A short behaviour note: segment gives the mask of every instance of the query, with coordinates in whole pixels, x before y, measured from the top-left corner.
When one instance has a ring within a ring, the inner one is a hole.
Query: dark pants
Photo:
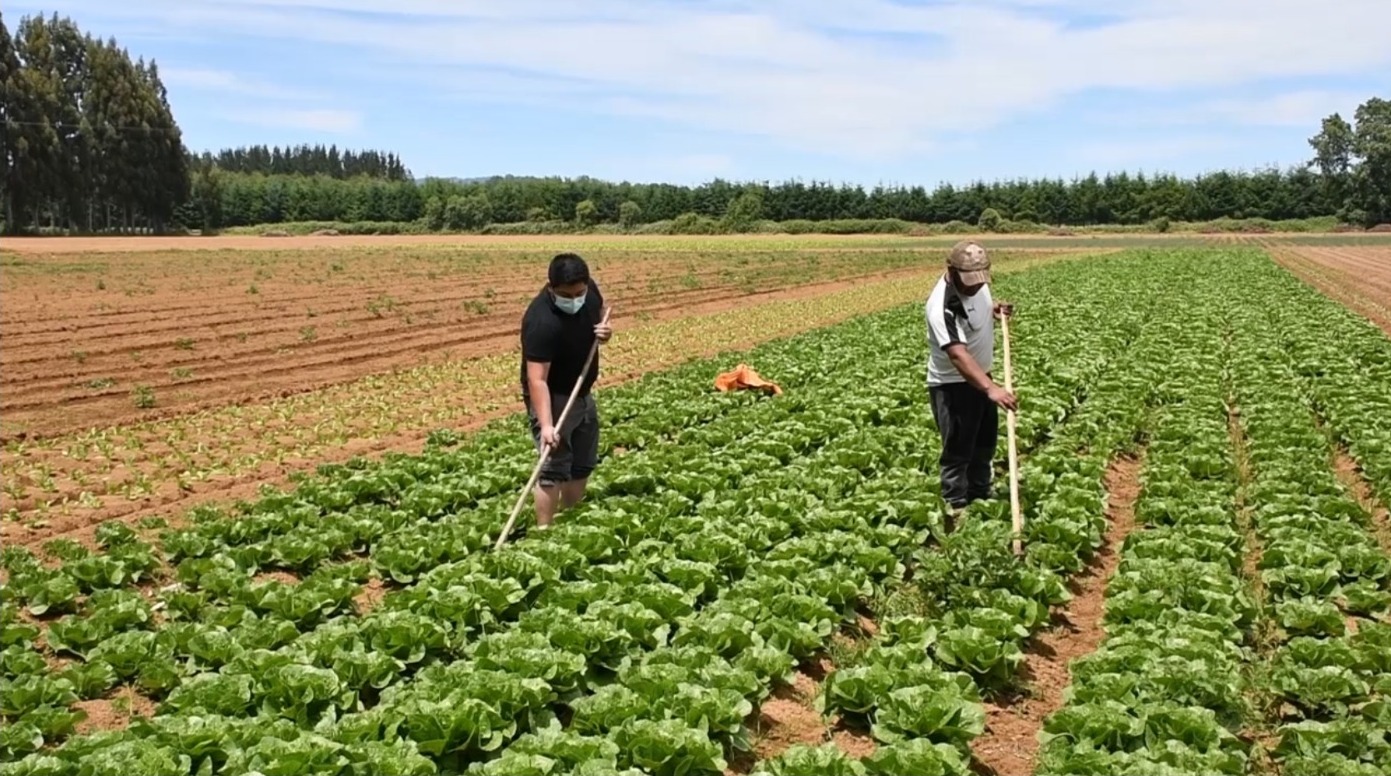
[[[560,447],[552,452],[542,470],[537,483],[543,487],[549,487],[573,480],[587,479],[597,465],[599,442],[599,417],[593,393],[577,398],[559,431]],[[541,428],[530,402],[526,401],[529,423],[533,439],[539,453]],[[551,394],[552,420],[557,419],[570,396]]]
[[[991,492],[992,466],[998,438],[998,408],[983,392],[965,383],[953,383],[929,387],[933,415],[943,440],[940,464],[942,497],[953,508],[962,508],[972,501],[988,499]]]

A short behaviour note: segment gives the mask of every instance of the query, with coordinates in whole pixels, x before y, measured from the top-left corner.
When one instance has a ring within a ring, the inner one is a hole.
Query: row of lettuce
[[[1267,716],[1279,740],[1270,753],[1281,772],[1290,776],[1338,775],[1367,776],[1391,771],[1391,560],[1375,540],[1366,512],[1330,467],[1330,444],[1348,444],[1365,473],[1386,497],[1386,456],[1376,441],[1389,427],[1386,416],[1365,414],[1364,408],[1391,408],[1391,343],[1369,326],[1358,326],[1352,316],[1328,312],[1332,305],[1278,272],[1255,273],[1246,280],[1253,295],[1288,293],[1301,303],[1264,309],[1253,306],[1232,315],[1233,343],[1230,368],[1250,453],[1251,481],[1247,496],[1260,549],[1259,574],[1272,629],[1261,674]],[[1348,377],[1357,387],[1330,383]],[[1312,319],[1318,319],[1324,331],[1310,330]],[[1320,415],[1329,421],[1320,429]]]
[[[1104,620],[1105,638],[1097,651],[1073,663],[1066,705],[1045,722],[1038,774],[1174,773],[1242,774],[1246,771],[1247,751],[1234,733],[1248,720],[1242,675],[1245,641],[1256,612],[1241,572],[1246,547],[1236,517],[1237,472],[1228,428],[1222,376],[1221,308],[1205,302],[1222,288],[1199,281],[1187,291],[1183,313],[1150,325],[1160,336],[1160,346],[1174,354],[1151,365],[1153,404],[1138,497],[1134,505],[1135,530],[1126,537],[1115,574],[1107,583]]]
[[[1083,374],[1064,364],[1060,370],[1081,378],[1073,407],[1057,417],[1044,442],[1027,457],[1021,469],[1021,497],[1027,519],[1025,564],[1015,560],[1005,542],[1008,517],[1000,504],[981,511],[997,519],[967,523],[938,550],[921,555],[913,569],[913,586],[933,604],[933,612],[883,615],[879,631],[853,665],[839,666],[826,679],[819,702],[825,711],[870,726],[881,739],[893,736],[900,720],[913,714],[943,758],[933,767],[918,771],[903,765],[894,773],[938,773],[959,776],[980,771],[960,747],[985,729],[982,698],[1022,689],[1021,672],[1027,639],[1051,624],[1051,609],[1071,598],[1066,588],[1053,586],[1088,566],[1101,546],[1106,525],[1107,464],[1115,452],[1133,449],[1147,414],[1148,387],[1154,376],[1145,372],[1147,364],[1160,365],[1165,342],[1144,324],[1155,313],[1148,302],[1118,304],[1135,290],[1133,283],[1161,282],[1161,274],[1150,274],[1143,256],[1118,261],[1127,275],[1124,283],[1093,273],[1077,276],[1075,299],[1054,303],[1069,307],[1100,299],[1105,301],[1105,321],[1092,321],[1079,314],[1061,315],[1045,343],[1057,352],[1076,347],[1093,355]],[[832,743],[816,746],[796,745],[760,766],[760,776],[864,775],[876,772]],[[1037,595],[1040,582],[1052,589],[1048,596]],[[1031,390],[1026,396],[1031,413],[1037,398]]]
[[[988,582],[952,594],[975,602],[916,632],[919,647],[933,630],[936,657],[971,704],[973,681],[988,686],[1008,677],[1018,662],[1020,641],[1066,593],[1049,568],[1011,564],[1001,523],[983,527],[942,556],[924,549],[941,517],[932,472],[937,448],[922,390],[922,329],[916,309],[883,315],[760,350],[757,363],[790,389],[779,401],[709,395],[708,381],[719,364],[698,365],[605,398],[611,457],[596,479],[595,498],[562,527],[497,553],[484,553],[532,456],[521,430],[503,427],[468,440],[455,451],[396,458],[382,466],[331,467],[290,493],[268,493],[233,516],[205,510],[190,527],[163,536],[175,577],[151,607],[116,574],[44,614],[77,608],[46,628],[76,662],[58,672],[38,672],[36,629],[9,618],[6,685],[9,755],[44,746],[5,768],[10,773],[189,772],[421,773],[470,769],[491,773],[717,772],[748,743],[744,719],[796,663],[824,648],[833,630],[854,619],[854,607],[901,582],[908,566],[933,567],[941,580],[960,579],[947,567],[993,569]],[[1015,298],[1038,309],[1038,344],[1018,367],[1037,389],[1038,414],[1021,430],[1026,450],[1045,440],[1132,336],[1100,321],[1095,294],[1122,295],[1113,283],[1061,268],[1020,281]],[[951,733],[904,701],[899,716],[867,720],[885,744],[870,763],[889,773],[964,762],[975,725]],[[158,716],[124,731],[80,735],[52,749],[77,719],[66,707],[77,697],[101,696],[116,682],[132,682],[161,703]],[[94,555],[72,554],[57,571],[12,552],[8,595],[35,611],[41,591]],[[1097,543],[1096,503],[1079,502],[1057,514],[1060,535],[1083,547]],[[353,612],[360,584],[373,569],[398,585],[370,615]],[[149,548],[137,535],[109,527],[105,557]],[[302,582],[255,581],[256,574],[276,567],[297,570]],[[1061,295],[1060,290],[1097,285],[1090,300]],[[1058,546],[1053,557],[1073,557],[1079,546]],[[1052,321],[1090,323],[1077,332]],[[114,601],[126,615],[104,614]]]
[[[894,311],[743,354],[789,389],[779,400],[711,394],[708,381],[725,362],[701,362],[604,393],[605,455],[590,502],[556,529],[486,553],[535,455],[516,418],[464,440],[442,431],[424,455],[322,468],[319,476],[230,511],[201,510],[189,527],[163,533],[159,550],[126,526],[103,526],[100,554],[60,542],[56,569],[22,552],[5,551],[1,773],[365,773],[611,774],[718,773],[749,752],[748,721],[761,703],[871,603],[884,615],[870,650],[828,675],[819,701],[827,716],[868,731],[880,747],[860,762],[831,747],[796,747],[758,766],[764,774],[970,772],[970,742],[984,730],[983,696],[1018,685],[1024,644],[1066,597],[1064,577],[1081,570],[1101,544],[1108,460],[1151,434],[1137,531],[1108,593],[1107,639],[1099,653],[1076,664],[1070,703],[1047,723],[1039,773],[1240,772],[1252,766],[1243,671],[1264,656],[1250,636],[1266,615],[1244,590],[1238,495],[1257,512],[1262,544],[1312,542],[1333,554],[1261,555],[1267,591],[1286,591],[1273,610],[1290,638],[1257,679],[1296,709],[1275,753],[1290,772],[1370,773],[1385,765],[1385,627],[1363,618],[1355,636],[1334,632],[1332,612],[1384,617],[1388,581],[1354,504],[1319,495],[1290,473],[1308,460],[1313,438],[1286,435],[1296,385],[1320,386],[1322,376],[1277,368],[1299,350],[1261,349],[1263,310],[1253,290],[1234,314],[1222,283],[1239,279],[1265,294],[1299,293],[1256,254],[1229,250],[1223,263],[1195,262],[1195,252],[1134,252],[1097,265],[1063,264],[1009,279],[999,292],[1021,303],[1015,356],[1028,407],[1021,424],[1028,555],[1022,566],[1009,555],[1005,504],[982,504],[964,530],[931,547],[941,519],[934,478],[937,443],[923,393],[921,310]],[[159,701],[159,715],[123,731],[72,736],[78,698],[106,697],[126,683]],[[1243,415],[1256,482],[1240,492],[1226,421],[1224,368],[1240,390],[1264,385],[1267,425]],[[388,580],[389,593],[370,613],[358,613],[361,584],[373,575]],[[916,611],[890,614],[880,606],[907,585],[919,593]],[[164,586],[151,600],[135,588],[153,574]],[[299,581],[259,580],[269,570],[293,570]],[[18,606],[44,619],[43,628],[18,620]],[[1337,486],[1323,459],[1313,480]]]
[[[1180,318],[1165,334],[1179,355],[1156,380],[1156,406],[1136,513],[1137,529],[1125,542],[1121,564],[1106,593],[1106,640],[1096,653],[1074,663],[1067,705],[1045,722],[1039,774],[1174,773],[1244,774],[1273,769],[1290,776],[1381,774],[1391,769],[1391,623],[1391,561],[1373,537],[1368,515],[1333,474],[1328,437],[1318,427],[1308,395],[1326,397],[1354,418],[1348,393],[1324,382],[1333,372],[1356,380],[1368,405],[1379,406],[1391,393],[1391,382],[1375,380],[1391,361],[1391,342],[1327,300],[1315,295],[1258,255],[1233,253],[1224,264],[1185,268],[1191,275]],[[1343,425],[1356,453],[1374,453],[1377,425]],[[1310,319],[1344,331],[1348,339],[1331,339],[1309,327]],[[1378,463],[1369,457],[1362,467],[1375,482]]]

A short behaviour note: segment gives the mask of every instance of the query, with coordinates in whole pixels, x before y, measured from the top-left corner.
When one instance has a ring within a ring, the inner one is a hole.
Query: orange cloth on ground
[[[782,389],[775,383],[765,380],[746,364],[741,363],[734,370],[720,374],[715,381],[715,386],[718,391],[725,392],[740,389],[761,389],[776,395],[782,395]]]

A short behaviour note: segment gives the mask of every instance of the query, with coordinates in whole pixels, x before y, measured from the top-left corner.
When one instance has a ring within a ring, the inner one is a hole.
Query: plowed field
[[[1391,246],[1279,246],[1269,248],[1275,258],[1311,285],[1370,319],[1384,330],[1391,334]]]
[[[390,246],[341,243],[329,251],[298,241],[256,241],[278,249],[109,251],[97,240],[90,252],[63,252],[64,240],[8,241],[1,261],[0,452],[6,539],[27,541],[83,529],[97,519],[177,510],[203,499],[244,495],[259,484],[352,455],[415,448],[431,429],[471,427],[515,405],[516,348],[520,314],[542,285],[547,261],[560,246],[552,239],[535,249],[523,241],[494,242],[485,248],[413,239]],[[854,240],[838,243],[791,238],[760,243],[760,249],[699,249],[702,243],[637,241],[619,249],[605,243],[583,250],[615,311],[616,340],[605,360],[605,382],[838,321],[923,296],[942,259],[942,248],[880,247]],[[1001,268],[1026,265],[1054,252],[997,252]],[[167,243],[122,237],[111,242],[124,247]]]

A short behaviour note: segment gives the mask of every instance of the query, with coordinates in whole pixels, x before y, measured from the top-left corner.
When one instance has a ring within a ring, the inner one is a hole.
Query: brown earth
[[[76,702],[72,705],[72,709],[84,712],[87,716],[75,726],[75,732],[80,736],[96,731],[113,730],[125,730],[136,717],[153,717],[157,704],[127,685],[116,690],[111,697]]]
[[[179,252],[117,256],[111,259],[44,257],[8,261],[0,283],[6,302],[0,314],[6,345],[0,352],[0,440],[36,439],[92,427],[165,418],[207,408],[283,396],[440,358],[463,358],[506,351],[515,345],[520,315],[540,286],[537,267],[544,269],[545,256],[514,252],[416,251],[385,254],[227,253],[203,256]],[[901,268],[921,270],[920,260],[896,251],[811,253],[789,252],[774,261],[755,261],[745,253],[709,253],[680,260],[669,255],[601,254],[591,262],[620,324],[739,304],[750,296]]]
[[[523,246],[563,249],[567,246],[646,246],[663,250],[704,248],[712,244],[747,247],[815,244],[844,245],[898,243],[910,244],[928,239],[949,244],[957,240],[972,238],[999,244],[1040,239],[1043,235],[969,234],[954,235],[814,234],[746,234],[711,237],[702,235],[433,235],[309,235],[270,238],[256,235],[95,237],[8,237],[2,246],[5,250],[28,255],[70,253],[126,253],[172,251],[249,250],[325,250],[361,247],[386,249],[404,246],[447,246],[476,248],[507,248]],[[1132,238],[1138,241],[1166,238],[1156,234],[1109,234],[1107,238]]]
[[[59,535],[87,536],[98,522],[112,518],[134,521],[145,516],[168,516],[202,502],[254,496],[259,483],[283,484],[290,474],[354,456],[376,457],[387,451],[418,451],[425,436],[434,428],[469,429],[515,409],[515,356],[505,353],[370,376],[281,399],[218,408],[181,417],[9,445],[0,454],[5,484],[0,507],[10,518],[0,524],[0,539],[26,545]],[[618,326],[619,333],[605,351],[605,383],[617,383],[655,369],[828,325],[918,298],[935,270],[890,272],[857,279],[851,288],[840,282],[814,284],[695,307]],[[1026,268],[1050,257],[1018,257],[1002,261],[1001,273]]]
[[[731,757],[725,776],[751,773],[758,763],[779,756],[794,745],[818,746],[832,741],[845,753],[858,759],[874,754],[877,745],[868,732],[845,727],[838,718],[825,719],[814,707],[823,680],[834,668],[829,659],[822,657],[813,665],[803,667],[796,673],[792,684],[775,688],[772,694],[746,722],[753,746],[751,751]]]
[[[1377,498],[1356,460],[1349,455],[1345,449],[1338,448],[1335,453],[1335,471],[1339,479],[1352,493],[1370,517],[1372,530],[1378,543],[1386,554],[1391,554],[1391,510]]]
[[[1026,647],[1026,658],[1020,674],[1029,689],[1019,696],[986,703],[987,730],[971,743],[978,771],[993,776],[1031,776],[1039,746],[1037,736],[1046,718],[1063,706],[1063,695],[1070,682],[1069,662],[1095,651],[1106,635],[1102,626],[1105,588],[1119,564],[1121,546],[1135,526],[1134,506],[1140,490],[1139,474],[1143,459],[1124,457],[1113,460],[1106,474],[1108,527],[1101,548],[1089,566],[1068,583],[1075,597],[1065,606],[1057,626],[1037,634]]]
[[[1377,246],[1337,247],[1287,246],[1278,248],[1268,247],[1268,251],[1276,261],[1317,290],[1367,318],[1391,335],[1391,248]]]

